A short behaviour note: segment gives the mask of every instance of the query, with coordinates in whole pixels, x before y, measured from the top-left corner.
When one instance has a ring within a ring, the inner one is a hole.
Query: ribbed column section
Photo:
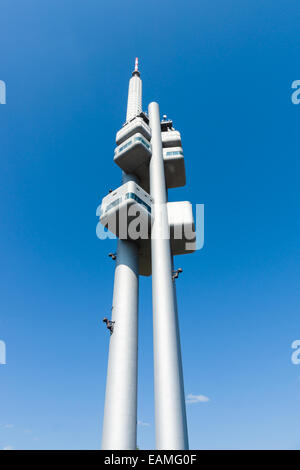
[[[142,112],[142,82],[138,74],[134,73],[129,82],[128,99],[127,108],[126,121],[130,120]]]

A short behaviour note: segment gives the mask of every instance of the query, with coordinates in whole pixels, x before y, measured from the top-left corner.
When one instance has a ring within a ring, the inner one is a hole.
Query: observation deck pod
[[[167,188],[174,188],[178,187],[185,186],[186,182],[186,178],[184,156],[183,151],[181,147],[172,147],[170,148],[163,148],[163,157],[165,170],[165,174],[166,184]]]
[[[179,131],[168,129],[168,131],[161,132],[161,133],[163,148],[174,147],[181,147],[182,145],[181,140],[181,136]]]
[[[109,231],[122,240],[126,240],[138,243],[139,247],[139,274],[147,276],[151,274],[151,258],[150,254],[151,240],[151,225],[152,221],[151,208],[153,201],[149,194],[144,191],[136,182],[131,181],[121,186],[104,197],[101,204],[100,217],[101,224]]]
[[[142,114],[142,115],[136,117],[130,121],[125,123],[121,129],[117,132],[116,137],[116,141],[117,147],[130,137],[137,133],[142,134],[150,142],[151,136],[151,131],[149,126],[147,122],[145,122],[145,117],[140,117],[146,115]]]
[[[129,174],[133,174],[142,179],[145,175],[152,154],[152,150],[150,142],[140,133],[135,133],[115,149],[114,160],[117,165],[124,171]]]
[[[151,275],[151,228],[153,221],[151,213],[151,207],[153,203],[153,199],[140,186],[133,182],[128,182],[103,198],[100,213],[100,222],[108,230],[121,239],[130,241],[138,244],[139,250],[139,274],[145,276]],[[186,201],[167,203],[167,209],[170,233],[171,251],[173,255],[178,255],[191,253],[196,250],[196,238],[194,221],[191,202]]]

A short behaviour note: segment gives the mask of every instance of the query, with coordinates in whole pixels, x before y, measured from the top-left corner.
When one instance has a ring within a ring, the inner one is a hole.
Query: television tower
[[[173,128],[173,122],[165,116],[161,120],[158,102],[149,103],[148,114],[142,111],[142,85],[137,59],[129,83],[126,121],[117,134],[114,161],[122,170],[122,185],[103,198],[100,213],[100,223],[118,237],[116,254],[110,254],[116,261],[111,320],[103,319],[110,331],[110,340],[103,425],[102,449],[113,450],[136,450],[137,418],[138,312],[139,275],[152,275],[154,360],[155,424],[157,449],[188,450],[188,439],[176,294],[175,281],[182,269],[174,270],[173,255],[195,252],[195,231],[192,207],[188,201],[168,203],[168,189],[185,185],[185,166],[180,133]],[[140,232],[132,232],[131,224],[139,214]]]

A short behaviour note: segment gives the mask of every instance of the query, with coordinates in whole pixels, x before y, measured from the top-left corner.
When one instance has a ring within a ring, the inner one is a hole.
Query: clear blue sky
[[[135,56],[139,56],[143,82],[144,108],[155,99],[181,132],[186,161],[187,187],[170,191],[171,199],[205,203],[205,247],[194,255],[176,258],[176,266],[185,270],[177,282],[186,394],[205,395],[211,400],[187,405],[191,448],[207,449],[256,448],[300,449],[299,416],[300,367],[291,364],[291,342],[300,338],[299,303],[299,195],[299,136],[300,106],[291,104],[291,81],[300,79],[299,56],[299,0],[211,0],[119,1],[102,2],[95,0],[2,0],[0,13],[1,79],[7,83],[7,105],[0,105],[1,163],[0,173],[1,255],[0,338],[7,343],[7,365],[0,367],[0,448],[10,446],[17,449],[97,449],[100,443],[109,337],[101,320],[111,309],[114,263],[106,256],[116,243],[97,240],[95,209],[109,189],[119,185],[120,171],[113,163],[114,137],[125,118],[128,81]],[[154,448],[151,280],[142,277],[140,296],[139,420],[138,443],[141,448]]]

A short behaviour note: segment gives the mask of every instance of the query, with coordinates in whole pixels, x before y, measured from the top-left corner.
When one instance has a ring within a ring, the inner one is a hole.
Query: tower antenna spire
[[[136,76],[135,75],[139,77],[140,77],[140,73],[138,67],[138,57],[136,57],[135,60],[135,67],[133,73],[132,71],[132,76]]]

